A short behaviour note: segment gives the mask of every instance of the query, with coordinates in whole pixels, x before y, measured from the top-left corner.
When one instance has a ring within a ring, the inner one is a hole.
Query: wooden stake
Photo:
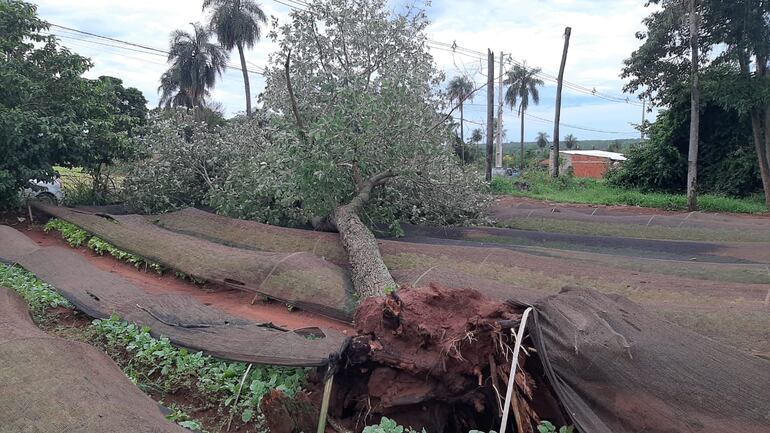
[[[236,407],[245,381],[251,369],[253,364],[250,363],[240,382],[239,388],[234,401],[231,412],[228,422],[226,431],[230,432],[231,425],[233,418],[234,412]]]
[[[324,385],[324,389],[323,393],[318,426],[317,433],[324,433],[326,427],[327,417],[329,406],[330,395],[331,393],[334,375],[330,375],[326,381]]]

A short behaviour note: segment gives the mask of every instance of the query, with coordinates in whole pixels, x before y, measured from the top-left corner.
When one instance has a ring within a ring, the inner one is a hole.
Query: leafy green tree
[[[529,105],[530,98],[535,105],[539,104],[539,87],[543,87],[544,83],[538,76],[542,71],[538,67],[528,68],[525,63],[522,65],[517,64],[505,75],[504,84],[508,86],[505,95],[505,103],[513,110],[518,104],[518,115],[521,120],[520,153],[521,151],[520,169],[523,170],[524,166],[524,117]]]
[[[459,108],[460,114],[460,139],[463,144],[465,143],[464,130],[464,103],[467,101],[472,102],[474,89],[473,82],[464,76],[456,76],[448,83],[447,90],[447,94],[452,104],[456,103]],[[464,145],[463,148],[463,153],[461,156],[462,160],[465,161],[464,150]]]
[[[244,52],[244,48],[251,48],[261,39],[262,31],[259,24],[266,24],[266,15],[257,3],[253,0],[204,0],[202,10],[211,9],[209,25],[216,35],[221,45],[229,51],[237,48],[239,54],[243,76],[246,99],[246,116],[252,116],[250,84]]]
[[[281,129],[294,132],[292,139],[276,140],[264,156],[265,165],[252,166],[247,172],[264,179],[276,201],[299,203],[304,216],[319,223],[325,221],[338,230],[351,266],[353,283],[361,297],[384,294],[386,289],[396,285],[382,259],[374,237],[366,223],[386,223],[396,228],[399,221],[457,222],[478,215],[483,200],[475,190],[479,181],[477,173],[464,173],[446,143],[454,136],[448,124],[449,115],[439,115],[445,103],[437,89],[444,80],[426,47],[426,13],[418,8],[409,8],[403,13],[393,15],[385,0],[315,0],[304,10],[291,11],[291,22],[271,32],[279,47],[266,71],[267,86],[263,96],[265,111],[282,114],[270,120]]]
[[[172,65],[161,77],[161,84],[158,90],[161,94],[160,105],[168,107],[175,106],[181,106],[189,108],[196,108],[205,106],[205,100],[210,94],[209,89],[214,87],[217,77],[223,73],[227,66],[228,56],[226,51],[222,46],[211,41],[212,32],[198,23],[194,23],[192,33],[181,30],[172,31],[168,61]]]
[[[548,134],[544,132],[538,132],[537,136],[536,141],[537,144],[540,149],[544,149],[548,144],[549,142],[549,138],[550,138]]]
[[[564,139],[565,146],[569,149],[577,148],[578,143],[578,139],[572,134],[568,134]]]
[[[704,0],[697,2],[700,21],[699,43],[702,53],[699,61],[703,75],[701,82],[703,98],[711,98],[724,108],[750,120],[752,139],[767,203],[770,203],[770,120],[770,72],[767,67],[770,56],[770,2],[762,0]],[[690,81],[689,34],[685,3],[673,0],[652,0],[659,8],[644,20],[647,30],[636,35],[643,43],[626,61],[622,76],[630,80],[624,89],[631,92],[639,91],[640,97],[645,97],[664,107],[670,104]]]
[[[120,80],[113,77],[103,76],[89,82],[93,86],[92,101],[87,105],[94,108],[87,113],[89,125],[82,148],[71,148],[71,155],[62,165],[81,167],[91,178],[92,182],[90,196],[91,204],[102,204],[106,202],[113,183],[110,174],[110,169],[115,163],[132,160],[136,154],[132,139],[139,135],[147,120],[148,112],[146,105],[147,101],[137,88],[125,88]]]
[[[18,189],[27,186],[30,179],[50,180],[54,174],[53,165],[82,166],[95,171],[100,164],[109,163],[125,154],[121,138],[128,134],[143,116],[144,101],[137,89],[124,89],[118,81],[104,77],[98,80],[89,80],[81,77],[91,66],[91,61],[62,47],[53,36],[40,34],[49,27],[47,23],[39,19],[34,5],[19,0],[1,0],[0,5],[0,105],[0,205],[6,206],[12,203],[18,195]]]

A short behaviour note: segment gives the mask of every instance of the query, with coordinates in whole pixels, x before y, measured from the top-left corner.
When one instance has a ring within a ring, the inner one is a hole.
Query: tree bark
[[[520,115],[521,119],[520,140],[520,171],[523,173],[525,163],[525,159],[524,136],[524,116],[525,112],[522,108]]]
[[[246,102],[246,113],[248,117],[252,117],[252,108],[250,94],[250,85],[244,52],[243,45],[238,42],[237,47],[239,54],[241,63],[241,67],[243,75],[245,92]]]
[[[770,133],[767,122],[762,120],[762,114],[757,110],[753,110],[751,114],[752,134],[758,159],[758,163],[760,171],[760,176],[762,180],[764,193],[766,204],[770,210],[770,161],[767,154],[770,149]],[[770,107],[765,109],[766,117],[770,114]]]
[[[699,75],[698,36],[698,18],[696,4],[696,0],[690,0],[690,21],[691,71],[692,88],[691,95],[691,108],[690,131],[688,155],[687,196],[687,207],[690,212],[697,210],[697,164],[698,158],[700,107]]]
[[[388,270],[381,256],[377,242],[372,232],[362,222],[358,214],[363,205],[369,200],[373,189],[395,176],[393,172],[389,170],[371,177],[358,186],[358,194],[350,202],[335,209],[331,217],[339,232],[341,243],[347,254],[351,269],[352,282],[361,299],[374,296],[383,296],[388,288],[393,289],[398,287]]]

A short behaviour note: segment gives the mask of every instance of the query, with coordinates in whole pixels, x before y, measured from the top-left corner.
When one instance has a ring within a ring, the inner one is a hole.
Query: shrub
[[[608,182],[613,185],[625,188],[636,189],[643,191],[655,191],[674,192],[679,191],[684,187],[686,180],[686,161],[674,147],[664,142],[653,141],[645,147],[631,150],[626,161],[618,167],[610,170],[606,176]]]
[[[261,153],[266,141],[258,119],[235,118],[224,126],[210,125],[196,119],[194,115],[182,110],[174,110],[155,117],[150,123],[144,136],[138,140],[144,155],[129,173],[124,181],[124,193],[128,204],[137,211],[147,213],[163,212],[184,207],[208,204],[210,192],[220,188],[236,163],[249,159]]]

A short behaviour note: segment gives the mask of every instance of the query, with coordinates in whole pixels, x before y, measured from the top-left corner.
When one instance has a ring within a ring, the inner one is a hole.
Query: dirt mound
[[[388,416],[403,424],[433,432],[466,432],[473,429],[487,431],[496,428],[509,375],[511,335],[508,329],[520,322],[520,308],[489,300],[477,291],[469,289],[445,289],[431,284],[428,288],[404,289],[381,298],[370,298],[362,302],[356,314],[357,337],[352,341],[347,352],[347,367],[338,374],[331,405],[333,418],[344,419],[353,429],[359,429],[365,423],[378,422],[381,416]],[[555,419],[561,418],[554,406],[547,404],[553,400],[549,387],[540,376],[521,370],[516,376],[519,411],[527,431],[532,431],[540,415]]]
[[[51,337],[38,329],[31,321],[25,302],[9,289],[0,287],[0,433],[30,432],[141,432],[154,433],[169,432],[182,433],[188,431],[164,419],[158,405],[132,384],[118,367],[103,353],[90,345]]]

